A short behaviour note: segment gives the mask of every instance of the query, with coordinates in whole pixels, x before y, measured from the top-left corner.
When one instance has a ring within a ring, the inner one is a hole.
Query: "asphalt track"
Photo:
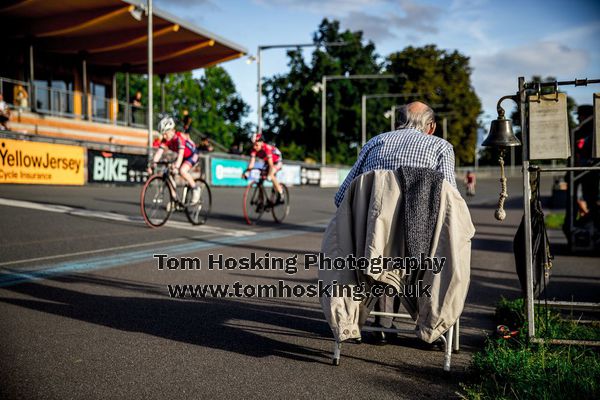
[[[335,190],[306,187],[291,189],[292,211],[284,224],[275,224],[268,214],[258,226],[248,227],[243,220],[241,208],[242,189],[227,188],[213,189],[213,212],[206,226],[192,228],[182,215],[176,215],[173,222],[160,229],[148,229],[139,218],[139,187],[86,186],[81,188],[0,185],[0,399],[192,398],[381,398],[455,398],[472,353],[482,345],[485,335],[493,329],[493,306],[500,296],[516,297],[520,293],[513,269],[512,238],[521,217],[518,180],[509,181],[508,219],[500,226],[492,217],[498,181],[481,181],[478,196],[470,200],[472,216],[478,231],[473,243],[472,282],[462,322],[461,353],[453,355],[451,376],[444,375],[441,368],[443,356],[439,350],[422,345],[415,338],[401,337],[388,346],[372,345],[365,334],[365,343],[344,345],[340,367],[330,366],[331,335],[316,298],[232,298],[170,299],[167,288],[169,284],[219,283],[268,284],[282,280],[291,285],[306,285],[316,280],[316,269],[303,269],[303,255],[318,252],[324,228],[335,210],[332,200]],[[194,255],[207,264],[210,253],[236,258],[247,257],[252,253],[286,257],[298,255],[299,272],[287,275],[284,271],[212,270],[158,270],[153,254],[162,253],[177,257]],[[585,301],[598,300],[595,288],[600,277],[597,259],[559,255],[555,268],[556,296]]]

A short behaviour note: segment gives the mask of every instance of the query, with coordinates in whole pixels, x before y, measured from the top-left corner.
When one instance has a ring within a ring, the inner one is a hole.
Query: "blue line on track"
[[[77,261],[68,261],[60,263],[39,266],[34,269],[20,271],[13,269],[10,273],[0,273],[0,287],[5,287],[36,280],[77,272],[106,269],[146,261],[154,260],[150,254],[153,250],[142,250],[115,254],[114,256],[100,256]],[[228,236],[208,239],[209,240],[198,239],[199,242],[176,245],[160,248],[160,252],[172,255],[187,254],[197,251],[213,248],[224,247],[228,245],[249,242],[255,242],[302,234],[303,232],[288,230],[275,230],[267,232],[261,232],[252,236],[232,237]]]

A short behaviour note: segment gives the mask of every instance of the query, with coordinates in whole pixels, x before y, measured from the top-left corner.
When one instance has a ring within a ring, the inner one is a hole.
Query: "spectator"
[[[585,171],[585,174],[575,174],[577,181],[574,183],[576,196],[581,192],[580,198],[577,202],[580,218],[579,224],[584,224],[591,221],[600,227],[600,216],[598,212],[598,202],[600,174],[596,171]],[[593,106],[589,105],[582,105],[577,108],[579,124],[574,130],[575,138],[575,165],[581,167],[589,166],[593,165],[592,154],[593,142],[594,120]]]
[[[243,154],[243,144],[244,143],[240,142],[236,145],[237,144],[234,144],[230,147],[229,152],[231,154],[239,155]]]
[[[4,101],[2,92],[1,94],[0,92],[0,127],[4,130],[9,130],[10,109],[7,103]]]
[[[433,136],[436,126],[433,110],[425,104],[417,101],[401,107],[399,111],[399,125],[397,130],[381,134],[368,141],[361,151],[356,162],[335,196],[335,205],[339,206],[350,183],[358,176],[368,171],[377,169],[394,170],[401,166],[429,168],[443,173],[445,179],[456,188],[454,166],[455,158],[452,145],[442,138]]]
[[[201,136],[200,142],[197,148],[198,148],[199,151],[206,152],[210,152],[214,151],[214,149],[212,145],[210,144],[209,139],[207,136],[203,136],[202,138]]]
[[[139,114],[143,106],[142,101],[142,95],[141,91],[136,91],[135,95],[132,98],[130,104],[131,102],[131,113],[132,123],[143,123],[143,116]]]
[[[15,87],[15,97],[14,95],[15,102],[15,106],[16,106],[21,109],[27,109],[28,107],[28,94],[24,87],[20,84]]]
[[[433,136],[436,126],[433,110],[425,104],[417,101],[403,106],[399,110],[399,125],[397,130],[380,134],[369,140],[362,149],[356,162],[335,196],[335,205],[339,207],[347,190],[355,178],[366,172],[373,170],[395,170],[402,166],[427,168],[441,172],[446,180],[456,189],[454,165],[455,159],[452,145],[442,138]],[[382,296],[377,301],[375,310],[389,313],[396,312],[400,304],[397,298]],[[389,317],[376,317],[375,324],[381,327],[391,328],[393,320]],[[376,332],[375,336],[378,344],[386,344],[386,335],[382,332]]]
[[[192,128],[192,118],[187,110],[184,110],[183,115],[182,122],[183,126],[182,128],[182,132],[189,136]]]

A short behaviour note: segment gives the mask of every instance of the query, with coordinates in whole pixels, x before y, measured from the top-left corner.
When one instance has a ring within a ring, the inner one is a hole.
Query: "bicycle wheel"
[[[284,184],[280,184],[283,190],[284,202],[279,204],[276,203],[277,197],[277,193],[274,187],[271,190],[271,201],[273,205],[272,208],[272,215],[276,222],[282,223],[283,221],[289,213],[290,206],[290,202],[289,193],[287,188]]]
[[[212,198],[209,185],[202,179],[195,179],[196,187],[200,188],[200,198],[198,202],[194,204],[190,204],[192,193],[191,189],[188,192],[186,202],[185,213],[190,223],[194,225],[200,225],[206,223],[211,210]]]
[[[257,222],[261,217],[265,211],[266,197],[263,187],[256,182],[251,182],[247,187],[244,193],[243,200],[243,211],[247,224],[251,225]]]
[[[161,175],[152,175],[147,181],[143,187],[141,193],[141,212],[146,224],[151,227],[159,227],[165,224],[169,218],[173,207],[171,192],[168,184]]]

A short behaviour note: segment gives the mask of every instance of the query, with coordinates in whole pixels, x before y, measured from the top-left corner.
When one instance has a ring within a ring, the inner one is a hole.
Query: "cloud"
[[[352,11],[341,21],[342,25],[353,31],[363,31],[369,39],[376,41],[389,39],[398,37],[390,30],[389,18],[371,15],[358,11]]]
[[[526,45],[510,48],[506,48],[486,56],[473,56],[471,64],[474,68],[472,78],[474,87],[482,100],[484,109],[493,110],[497,101],[501,96],[517,92],[517,78],[523,76],[528,80],[534,75],[545,77],[573,77],[584,72],[590,63],[591,57],[590,52],[579,49],[575,49],[555,41],[538,41]]]
[[[349,13],[367,8],[375,7],[390,1],[388,0],[305,0],[301,1],[295,0],[254,0],[255,3],[267,6],[279,6],[288,7],[320,14],[330,15],[338,17],[343,16]]]
[[[377,41],[397,38],[400,33],[406,33],[412,38],[411,41],[416,41],[419,33],[423,34],[438,33],[437,23],[443,11],[438,7],[428,5],[418,4],[411,0],[387,0],[385,3],[389,11],[383,12],[380,10],[379,14],[368,13],[361,10],[351,11],[344,17],[341,20],[342,25],[352,30],[358,30],[363,31],[366,37],[372,40]]]
[[[401,17],[395,14],[394,14],[389,17],[392,25],[399,29],[415,30],[424,33],[438,33],[437,22],[442,12],[441,8],[434,6],[419,4],[410,0],[397,0],[405,15]]]

